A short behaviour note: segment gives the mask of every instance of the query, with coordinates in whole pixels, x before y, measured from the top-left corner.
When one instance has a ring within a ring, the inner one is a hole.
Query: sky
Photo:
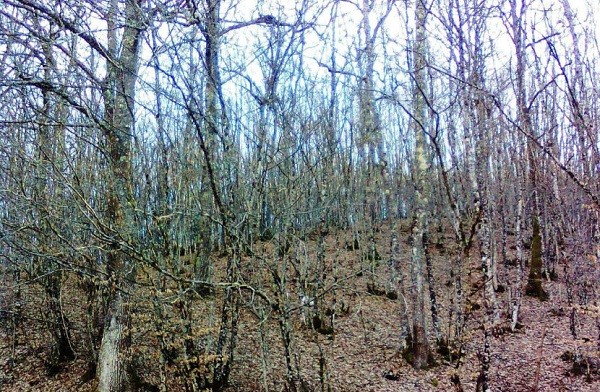
[[[250,93],[257,95],[263,94],[269,71],[268,60],[278,57],[278,51],[292,50],[295,54],[285,65],[284,70],[296,72],[299,65],[312,82],[320,80],[323,91],[310,93],[329,94],[327,81],[330,76],[327,67],[331,67],[333,52],[338,72],[340,97],[356,91],[361,74],[356,65],[358,53],[364,45],[360,32],[361,8],[364,0],[339,0],[335,8],[325,1],[253,0],[224,0],[222,14],[224,28],[265,15],[272,15],[286,24],[294,24],[300,15],[304,22],[315,22],[302,33],[291,34],[289,27],[277,27],[262,25],[249,26],[229,32],[223,39],[221,49],[221,71],[225,95],[234,102],[242,102],[255,117],[257,103]],[[393,83],[408,84],[407,30],[411,29],[414,3],[398,0],[386,19],[376,42],[375,83],[379,93],[385,93]],[[159,58],[162,67],[182,76],[189,75],[193,66],[199,67],[198,74],[202,74],[201,53],[202,45],[199,31],[179,25],[163,23],[156,30],[167,50]],[[530,0],[530,19],[527,25],[529,41],[553,34],[557,51],[566,58],[571,57],[574,48],[562,8],[562,0]],[[487,32],[489,61],[488,68],[492,77],[497,70],[514,70],[514,47],[497,12],[495,17],[490,19]],[[138,98],[138,111],[147,130],[155,126],[152,113],[156,100],[152,92],[154,85],[154,59],[151,49],[152,35],[147,31],[142,56]],[[569,0],[580,23],[577,28],[580,38],[582,29],[594,29],[595,42],[584,43],[581,39],[577,44],[582,55],[597,59],[600,52],[598,45],[598,30],[593,22],[600,11],[600,0]],[[439,21],[440,7],[428,19],[429,43],[436,67],[445,68],[450,51]],[[106,26],[96,11],[87,23],[101,42],[106,39]],[[372,30],[383,14],[387,0],[377,0],[369,17]],[[77,51],[79,57],[91,62],[90,53],[85,44],[79,43]],[[104,77],[102,61],[97,56],[93,68],[99,79]],[[279,88],[283,94],[294,80],[283,78]],[[176,47],[184,34],[195,44]],[[548,49],[542,41],[531,47],[542,52]],[[555,10],[547,19],[543,18],[547,9]],[[277,34],[281,34],[280,47],[271,43],[277,42]],[[303,4],[311,4],[306,11],[299,12]],[[293,36],[296,45],[287,48]],[[165,79],[161,82],[167,88],[170,81]],[[489,5],[496,1],[484,1]],[[402,97],[409,102],[410,96]]]

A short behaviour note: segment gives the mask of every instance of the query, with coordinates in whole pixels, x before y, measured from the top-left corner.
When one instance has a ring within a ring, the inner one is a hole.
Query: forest
[[[0,0],[0,391],[270,391],[274,392],[391,391],[600,391],[600,30],[600,6],[593,0]]]

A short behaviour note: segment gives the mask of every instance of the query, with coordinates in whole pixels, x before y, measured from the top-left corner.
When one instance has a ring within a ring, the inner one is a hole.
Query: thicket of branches
[[[330,314],[343,312],[343,303],[332,300],[346,277],[325,263],[324,239],[332,229],[353,233],[345,246],[365,253],[357,273],[370,275],[371,288],[403,295],[407,308],[398,329],[415,368],[427,367],[435,347],[449,348],[460,342],[464,324],[466,261],[474,252],[480,261],[485,317],[480,386],[486,391],[490,335],[507,314],[509,329],[517,328],[522,294],[546,298],[542,281],[559,277],[567,282],[570,303],[585,305],[596,299],[600,250],[600,188],[598,43],[592,16],[574,9],[574,2],[533,0],[301,1],[161,1],[147,0],[71,1],[1,0],[0,9],[0,213],[1,322],[17,337],[24,323],[35,320],[51,340],[43,355],[50,367],[84,357],[102,392],[126,390],[147,376],[163,391],[174,377],[189,390],[224,389],[234,364],[241,314],[251,314],[260,325],[270,319],[279,328],[287,382],[292,391],[305,388],[295,353],[293,317],[310,304],[313,329],[326,333],[335,327]],[[455,240],[449,244],[454,311],[444,321],[436,308],[436,276],[432,275],[429,247],[449,228]],[[394,226],[389,279],[378,279],[378,251],[391,245],[373,242],[382,224]],[[412,253],[400,255],[397,240],[403,222],[409,222]],[[156,345],[150,353],[135,328],[140,324],[151,331]],[[511,292],[508,304],[495,300],[499,284]],[[144,360],[149,376],[131,371]],[[399,258],[409,261],[407,271],[397,267]],[[573,307],[572,335],[578,334]],[[508,275],[508,265],[516,265],[516,273]]]

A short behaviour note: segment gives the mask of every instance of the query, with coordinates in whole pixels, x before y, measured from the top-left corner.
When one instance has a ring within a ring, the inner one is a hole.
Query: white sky
[[[262,25],[246,27],[229,33],[222,44],[221,63],[225,94],[233,98],[250,85],[243,77],[251,79],[258,87],[264,87],[264,77],[259,60],[260,51],[265,49],[270,38],[270,27]],[[389,39],[383,48],[379,39],[377,47],[376,76],[377,88],[385,89],[391,77],[397,77],[400,83],[406,83],[406,41],[405,0],[397,0],[395,9],[388,16],[383,30]],[[559,52],[566,58],[572,55],[573,44],[563,16],[561,0],[531,0],[528,28],[529,41],[551,33],[560,33],[553,40]],[[359,43],[359,27],[361,16],[356,4],[350,1],[339,1],[335,22],[336,36],[335,48],[337,68],[345,72],[360,74],[356,67],[357,50]],[[332,24],[331,19],[331,6],[320,14],[313,29],[306,30],[303,50],[305,73],[324,80],[322,94],[328,94],[327,85],[328,71],[318,63],[330,66]],[[278,0],[232,0],[224,2],[222,14],[226,27],[232,23],[250,20],[262,15],[273,15],[289,24],[295,22],[300,1]],[[583,56],[597,60],[600,53],[598,46],[598,31],[594,22],[600,11],[600,0],[569,0],[580,22],[578,29],[581,38],[582,29],[593,29],[596,40],[585,47],[582,39],[577,43]],[[494,42],[494,52],[488,66],[490,70],[507,68],[515,51],[502,23],[498,18],[490,20],[488,35]],[[152,108],[155,100],[150,91],[153,85],[151,54],[147,47],[143,53],[144,60],[142,68],[138,112],[150,114],[143,109],[144,104]],[[430,17],[428,23],[432,53],[441,68],[445,67],[448,54],[442,31],[435,17]],[[87,22],[96,30],[94,34],[100,41],[106,42],[106,25],[98,19]],[[375,26],[382,13],[387,0],[379,0],[371,16],[371,29]],[[316,1],[304,18],[309,20],[328,3],[324,1]],[[160,30],[161,35],[178,34],[191,29],[176,28],[164,26]],[[186,66],[186,64],[168,64],[173,61],[173,51],[161,57],[161,66]],[[552,9],[550,32],[541,17],[543,9]],[[340,75],[340,80],[355,88],[358,83],[358,78]],[[79,57],[85,59],[89,54],[85,44],[80,44]],[[98,78],[104,77],[101,62],[93,66]],[[188,54],[181,51],[175,51],[182,62],[187,61]],[[545,43],[538,43],[535,48],[542,52],[547,50]],[[393,76],[383,67],[396,67]],[[408,12],[409,19],[413,16],[412,3]],[[148,125],[152,122],[151,114],[145,120]],[[352,0],[360,6],[364,0]],[[182,37],[178,36],[170,43],[175,43]],[[203,67],[196,58],[196,66]],[[200,41],[200,34],[196,33],[196,39]],[[283,40],[290,39],[288,33]],[[497,3],[488,0],[486,4]],[[586,18],[588,12],[594,15]],[[230,71],[239,65],[235,72]],[[249,105],[256,104],[250,100]]]

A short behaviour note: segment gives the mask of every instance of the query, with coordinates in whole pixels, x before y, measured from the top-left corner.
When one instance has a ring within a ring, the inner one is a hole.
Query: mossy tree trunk
[[[134,209],[131,142],[134,123],[134,100],[143,25],[141,11],[143,0],[125,0],[124,15],[130,22],[124,30],[120,44],[116,35],[116,28],[119,10],[117,2],[113,1],[107,20],[109,30],[108,45],[110,58],[104,91],[106,128],[104,134],[108,155],[109,179],[107,201],[108,236],[113,240],[108,246],[106,266],[109,286],[109,299],[102,340],[98,356],[98,392],[122,392],[130,389],[129,347],[131,343],[130,334],[130,314],[128,305],[135,275],[135,266],[122,247],[122,243],[130,238],[132,209]]]
[[[542,242],[539,219],[539,207],[537,183],[537,155],[532,140],[537,134],[533,125],[525,80],[526,74],[526,33],[524,25],[527,6],[519,6],[515,0],[510,0],[511,27],[514,38],[516,61],[516,77],[515,90],[518,113],[518,122],[521,130],[527,138],[526,150],[529,169],[528,175],[529,186],[533,192],[532,200],[533,204],[531,218],[533,233],[531,248],[531,255],[530,272],[526,289],[526,294],[535,296],[542,300],[547,296],[541,286],[542,266]]]
[[[542,283],[542,241],[539,220],[536,215],[533,219],[533,231],[531,245],[530,270],[526,289],[526,294],[529,296],[535,297],[542,301],[547,300],[547,293],[544,291]]]

